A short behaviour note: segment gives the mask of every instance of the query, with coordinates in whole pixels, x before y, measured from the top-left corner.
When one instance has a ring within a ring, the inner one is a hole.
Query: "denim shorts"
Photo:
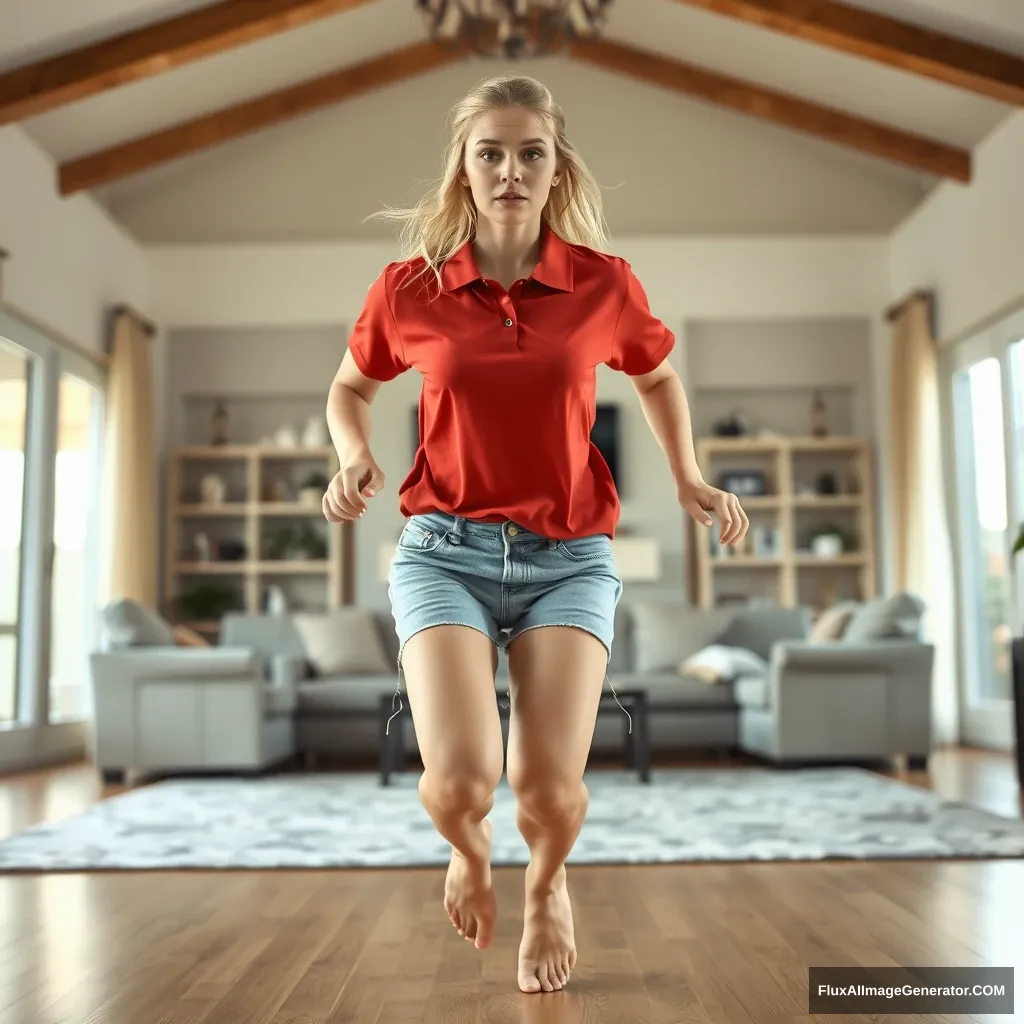
[[[459,625],[475,628],[489,637],[496,646],[505,648],[525,631],[544,626],[572,626],[592,634],[603,644],[609,659],[613,642],[615,613],[622,591],[609,536],[600,534],[567,540],[547,539],[513,522],[487,523],[436,512],[408,517],[389,569],[389,594],[399,642],[398,667],[401,687],[401,660],[405,645],[416,632],[438,625]]]

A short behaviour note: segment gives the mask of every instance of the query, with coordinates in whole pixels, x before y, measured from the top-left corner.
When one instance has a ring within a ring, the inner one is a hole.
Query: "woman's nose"
[[[503,168],[502,178],[506,181],[522,181],[522,176],[521,170],[515,161],[509,160]]]

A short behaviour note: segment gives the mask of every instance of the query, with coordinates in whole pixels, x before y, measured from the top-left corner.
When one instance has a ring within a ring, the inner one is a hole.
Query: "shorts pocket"
[[[399,538],[398,545],[402,549],[426,552],[436,550],[446,539],[447,535],[429,528],[413,520],[408,520]]]
[[[611,557],[612,553],[610,538],[603,534],[558,541],[556,546],[558,551],[571,561],[586,562]]]

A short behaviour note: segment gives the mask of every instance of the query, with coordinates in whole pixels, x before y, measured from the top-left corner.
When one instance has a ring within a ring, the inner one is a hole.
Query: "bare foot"
[[[518,983],[524,993],[559,991],[567,982],[577,960],[571,904],[566,885],[564,866],[550,891],[543,893],[532,892],[527,882],[524,929],[519,956]]]
[[[471,861],[453,849],[445,885],[445,909],[456,930],[479,949],[486,949],[492,943],[497,912],[496,901],[491,882],[489,855],[479,862]],[[484,820],[481,824],[489,849],[492,832],[491,822]]]

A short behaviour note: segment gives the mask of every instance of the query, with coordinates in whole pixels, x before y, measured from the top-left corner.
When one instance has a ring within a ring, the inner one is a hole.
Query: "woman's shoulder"
[[[565,242],[566,247],[571,255],[574,266],[582,268],[598,276],[606,276],[610,280],[620,281],[629,268],[628,262],[621,256],[591,247],[584,244]]]

